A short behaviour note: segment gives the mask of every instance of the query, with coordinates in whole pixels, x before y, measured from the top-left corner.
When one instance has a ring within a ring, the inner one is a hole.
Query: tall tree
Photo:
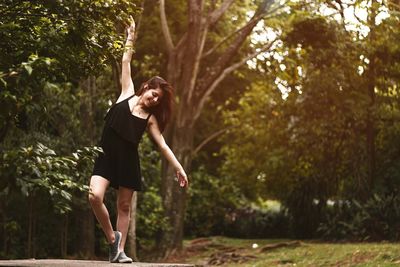
[[[96,85],[96,78],[93,76],[89,76],[88,78],[81,81],[80,84],[80,88],[83,96],[81,102],[81,123],[82,130],[87,140],[85,141],[91,145],[95,145],[95,118],[94,114],[96,93],[97,86]],[[91,211],[90,205],[87,200],[86,194],[81,194],[81,198],[85,200],[83,205],[78,205],[76,208],[78,216],[78,225],[83,225],[79,229],[79,235],[82,241],[77,244],[77,249],[84,258],[93,258],[95,255],[95,222],[93,214]]]
[[[7,147],[9,139],[18,139],[12,135],[14,128],[23,128],[25,136],[32,136],[31,140],[38,142],[33,133],[39,133],[42,138],[50,137],[54,144],[71,153],[76,145],[94,144],[99,132],[95,124],[101,120],[93,110],[104,108],[98,104],[105,101],[104,93],[96,93],[96,76],[104,72],[106,64],[120,57],[123,36],[119,30],[130,14],[134,15],[138,1],[21,1],[4,0],[0,4],[0,12],[2,16],[0,20],[0,105],[0,148]],[[92,213],[87,202],[81,202],[76,209],[79,220],[80,241],[76,246],[80,254],[88,258],[94,256],[94,222]],[[81,101],[81,113],[79,118],[76,106],[61,105],[70,97]],[[76,123],[72,128],[63,117],[71,118]],[[47,107],[54,106],[58,116]],[[80,198],[86,199],[86,193],[79,193]],[[61,91],[70,93],[67,98],[62,95]],[[33,116],[28,116],[31,110],[37,110]],[[41,127],[31,127],[36,121]],[[46,95],[46,91],[51,91],[51,97]],[[66,244],[61,252],[66,253]]]
[[[371,197],[376,181],[376,150],[375,146],[376,138],[376,130],[375,123],[376,119],[374,115],[375,114],[376,102],[375,90],[376,84],[376,70],[377,56],[373,48],[366,51],[366,55],[370,62],[367,68],[367,70],[364,74],[366,83],[367,94],[369,98],[369,105],[367,108],[366,133],[366,140],[368,165],[368,187],[366,191],[365,198]],[[367,23],[369,30],[368,40],[370,44],[376,44],[376,18],[378,14],[378,10],[380,5],[377,0],[371,0],[368,15]]]
[[[272,42],[265,43],[258,49],[238,58],[239,51],[248,38],[253,32],[256,25],[270,13],[274,0],[257,1],[257,9],[253,10],[251,18],[243,25],[216,44],[210,37],[217,24],[224,18],[224,14],[231,8],[235,1],[231,0],[216,1],[192,0],[187,0],[187,22],[186,31],[175,44],[167,22],[164,0],[160,0],[160,15],[163,35],[166,43],[168,57],[167,70],[167,80],[173,84],[179,98],[173,122],[167,130],[166,137],[172,149],[186,170],[190,172],[192,160],[192,154],[194,146],[193,139],[196,123],[209,97],[218,87],[223,79],[249,60],[270,47]],[[169,219],[170,230],[164,232],[160,243],[160,247],[165,256],[182,247],[183,227],[186,203],[186,191],[175,186],[173,177],[175,172],[163,161],[162,184],[162,192],[163,204],[166,214]],[[205,59],[208,55],[216,57],[212,64],[205,64]]]
[[[375,16],[373,41],[366,34],[358,39],[358,32],[347,30],[342,20],[333,19],[311,11],[296,13],[290,27],[282,30],[283,46],[275,51],[282,56],[277,58],[273,52],[257,64],[264,67],[266,76],[261,86],[255,83],[239,102],[240,108],[226,113],[227,124],[235,126],[225,138],[225,174],[237,180],[244,193],[249,197],[260,194],[266,197],[278,198],[288,209],[293,217],[296,234],[310,237],[315,231],[328,199],[352,199],[365,200],[373,193],[387,194],[397,190],[399,175],[397,170],[398,140],[398,72],[399,47],[396,41],[398,34],[398,17],[390,16],[378,23]],[[375,174],[371,181],[371,147],[374,156]],[[278,88],[284,91],[284,99],[276,95]],[[374,135],[367,136],[371,126]],[[381,6],[372,11],[383,10]]]

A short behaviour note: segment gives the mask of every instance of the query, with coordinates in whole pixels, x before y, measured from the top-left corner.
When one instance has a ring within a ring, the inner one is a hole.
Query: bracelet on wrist
[[[129,51],[133,53],[135,53],[135,51],[133,47],[134,46],[125,46],[124,49],[125,52]]]

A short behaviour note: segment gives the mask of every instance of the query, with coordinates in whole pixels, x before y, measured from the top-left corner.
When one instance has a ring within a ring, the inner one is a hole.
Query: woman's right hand
[[[181,187],[188,187],[189,183],[187,176],[184,170],[182,169],[178,169],[176,172],[178,182]]]
[[[127,32],[128,38],[126,39],[133,39],[135,34],[135,26],[136,28],[135,22],[132,16],[130,16],[130,20],[129,21],[130,25],[127,28]]]

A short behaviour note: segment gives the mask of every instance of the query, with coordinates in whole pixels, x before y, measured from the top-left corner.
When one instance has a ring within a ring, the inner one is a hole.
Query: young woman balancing
[[[127,30],[128,34],[122,61],[121,93],[115,104],[109,110],[105,118],[105,124],[100,144],[103,150],[96,159],[92,176],[90,180],[90,189],[89,200],[95,215],[103,230],[110,245],[109,258],[110,262],[120,262],[129,263],[133,260],[125,255],[124,250],[129,224],[131,199],[134,191],[141,191],[141,177],[138,147],[142,135],[146,129],[158,146],[162,154],[175,169],[179,184],[182,188],[188,186],[188,180],[184,170],[165,141],[161,133],[165,128],[171,115],[172,87],[163,79],[159,77],[153,77],[143,84],[139,90],[135,92],[131,76],[130,62],[132,57],[132,50],[135,24],[132,18],[130,26]],[[112,226],[107,209],[103,202],[106,190],[109,185],[117,190],[117,213],[116,232]]]

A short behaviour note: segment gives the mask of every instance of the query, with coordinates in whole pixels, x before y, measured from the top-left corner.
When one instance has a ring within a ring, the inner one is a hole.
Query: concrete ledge
[[[33,259],[25,260],[0,260],[0,266],[30,267],[32,266],[49,267],[97,267],[97,266],[101,267],[105,266],[120,267],[134,266],[135,267],[195,267],[195,265],[189,264],[167,263],[145,263],[135,262],[131,264],[117,263],[110,263],[107,261],[99,261],[77,260],[72,260],[50,259],[41,259],[37,260]]]

